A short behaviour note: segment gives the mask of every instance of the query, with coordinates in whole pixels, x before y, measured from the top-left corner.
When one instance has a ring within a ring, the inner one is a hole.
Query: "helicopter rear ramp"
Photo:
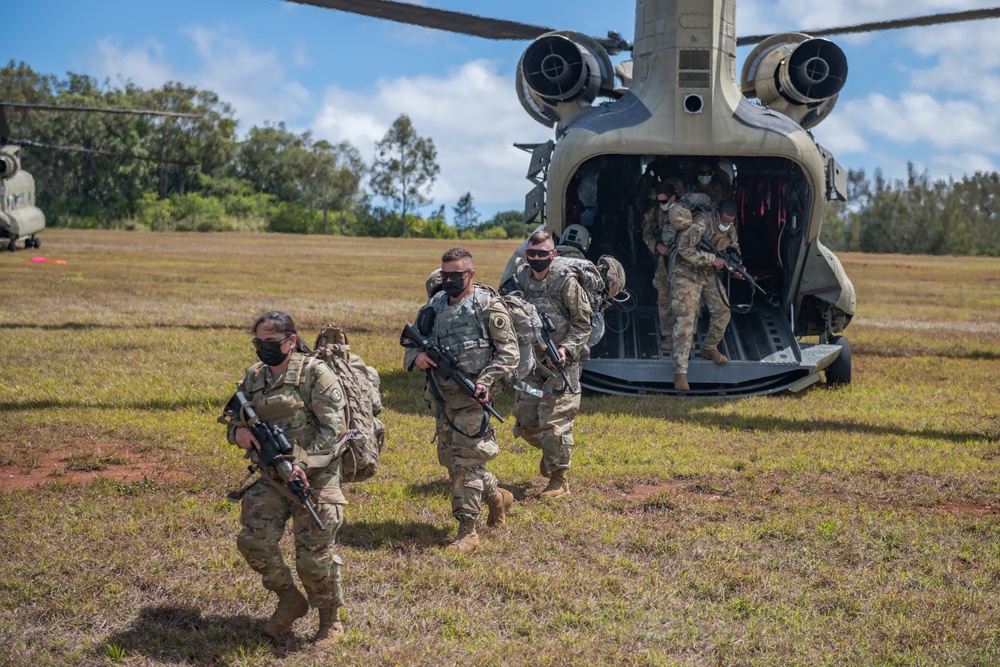
[[[660,350],[661,337],[656,308],[640,306],[629,312],[613,309],[606,312],[607,328],[604,338],[592,351],[591,360],[584,365],[581,385],[594,392],[620,394],[678,394],[700,396],[742,396],[802,390],[820,379],[819,373],[835,360],[841,349],[838,345],[799,344],[787,319],[777,310],[760,309],[744,314],[734,313],[719,349],[731,360],[724,367],[700,358],[700,346],[707,328],[707,317],[700,318],[688,370],[689,392],[676,392],[672,386],[674,367],[671,353]]]

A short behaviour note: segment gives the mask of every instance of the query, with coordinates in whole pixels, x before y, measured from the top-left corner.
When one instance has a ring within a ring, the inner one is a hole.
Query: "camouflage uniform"
[[[242,530],[237,538],[237,546],[251,568],[261,575],[264,588],[275,592],[293,585],[291,572],[283,560],[279,546],[288,518],[292,518],[296,557],[296,569],[312,607],[326,609],[344,606],[340,570],[343,561],[334,551],[336,535],[343,522],[343,506],[347,504],[341,488],[340,439],[347,431],[344,411],[347,403],[334,372],[323,363],[293,351],[284,373],[275,378],[268,366],[258,362],[249,369],[240,387],[261,419],[282,428],[293,447],[293,460],[305,471],[317,503],[317,512],[326,529],[320,532],[307,511],[271,467],[262,468],[260,479],[243,493],[241,515]],[[236,423],[228,428],[228,440],[234,444]],[[256,451],[250,457],[257,463]]]
[[[436,314],[431,332],[425,334],[431,342],[450,348],[458,356],[460,369],[474,381],[491,389],[518,366],[519,355],[517,342],[506,306],[494,293],[482,286],[474,285],[473,290],[456,304],[443,292],[436,294],[424,308],[433,308]],[[441,398],[443,413],[438,423],[439,461],[448,468],[452,486],[452,512],[457,520],[475,522],[481,512],[482,501],[497,492],[498,480],[485,464],[500,454],[494,425],[490,425],[478,436],[485,414],[479,401],[469,396],[454,382],[432,373],[434,383]],[[404,357],[404,368],[411,371],[419,351],[408,347]],[[450,453],[441,452],[441,444],[451,443]],[[457,431],[446,420],[458,427]]]
[[[592,307],[573,270],[559,261],[558,256],[552,263],[546,276],[541,281],[534,278],[529,266],[522,264],[517,269],[518,280],[525,290],[525,297],[539,312],[550,315],[556,330],[550,334],[553,342],[566,350],[565,370],[571,385],[562,395],[553,392],[563,387],[563,380],[559,372],[539,363],[534,373],[523,380],[540,395],[518,390],[515,396],[514,414],[517,421],[514,430],[515,437],[521,437],[532,446],[542,449],[541,472],[545,474],[569,468],[573,443],[572,426],[581,402],[580,384],[581,362],[590,357],[586,342],[590,334]]]
[[[672,248],[674,229],[673,220],[685,210],[683,205],[674,202],[665,213],[657,203],[646,212],[643,221],[643,241],[655,258],[656,266],[652,283],[658,293],[657,304],[661,332],[665,339],[672,335],[675,320],[672,309],[671,288],[667,256],[660,255],[656,250],[656,245],[661,242]]]
[[[702,344],[702,350],[715,349],[722,338],[730,318],[729,309],[725,306],[715,285],[714,270],[715,254],[699,250],[696,246],[706,232],[710,214],[698,212],[692,215],[688,209],[684,208],[688,215],[679,215],[673,223],[677,245],[671,260],[672,308],[676,321],[673,331],[674,374],[687,374],[689,355],[692,347],[702,299],[710,311],[710,324]]]
[[[704,238],[714,245],[718,250],[723,251],[731,247],[738,253],[741,253],[735,221],[735,219],[727,231],[723,231],[718,227],[721,223],[721,217],[719,211],[717,210],[711,214],[711,219],[706,232]],[[720,282],[711,291],[718,293],[721,289],[721,296],[728,303],[728,297],[725,286]],[[706,295],[703,294],[701,302],[707,306]],[[703,343],[703,348],[706,347]]]

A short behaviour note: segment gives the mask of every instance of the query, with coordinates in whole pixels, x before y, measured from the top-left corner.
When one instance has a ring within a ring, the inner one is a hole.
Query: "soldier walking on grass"
[[[345,413],[346,401],[334,371],[320,361],[306,356],[311,350],[300,340],[290,315],[275,311],[263,315],[252,325],[253,342],[260,360],[249,369],[239,386],[261,420],[282,428],[293,449],[292,477],[300,480],[316,499],[315,511],[325,527],[321,530],[303,505],[271,467],[262,467],[260,479],[237,494],[242,500],[240,521],[243,526],[236,543],[250,567],[260,574],[264,588],[278,594],[279,604],[261,631],[273,638],[288,632],[295,620],[307,614],[311,606],[319,609],[319,628],[312,642],[319,647],[333,646],[345,633],[338,611],[344,604],[340,568],[343,562],[334,549],[337,533],[343,522],[345,499],[342,489],[340,448],[335,446],[347,432]],[[284,561],[278,544],[291,517],[296,553],[296,569],[309,599],[298,590]],[[229,423],[227,433],[229,442],[249,451],[254,462],[260,446],[250,428],[234,420]]]
[[[417,316],[416,327],[431,343],[450,349],[458,358],[458,366],[476,385],[476,395],[472,397],[463,392],[457,383],[434,372],[435,364],[426,353],[409,346],[405,352],[404,367],[408,372],[416,368],[427,371],[430,387],[449,433],[437,435],[438,444],[451,443],[450,457],[439,456],[439,461],[448,468],[452,486],[451,499],[452,513],[459,523],[457,536],[447,549],[470,554],[480,545],[476,525],[484,499],[489,509],[488,527],[499,527],[505,523],[507,511],[515,500],[510,492],[499,487],[497,477],[486,468],[486,464],[500,453],[495,428],[484,413],[483,405],[489,401],[491,392],[501,379],[511,374],[518,365],[519,351],[509,312],[501,299],[488,289],[473,282],[475,273],[471,254],[465,248],[453,248],[443,254],[440,274],[442,290],[431,298]]]
[[[524,290],[526,300],[535,306],[540,314],[548,314],[555,326],[555,331],[551,333],[569,382],[565,388],[561,374],[546,364],[536,365],[536,370],[523,380],[532,391],[518,390],[515,397],[514,413],[517,420],[514,430],[515,437],[520,437],[534,447],[541,449],[540,473],[550,480],[540,497],[555,498],[569,493],[568,474],[573,444],[573,422],[580,407],[581,397],[580,384],[581,364],[590,355],[586,343],[591,331],[592,307],[572,268],[558,260],[552,235],[545,231],[537,231],[529,237],[525,252],[526,265],[520,263],[515,274]]]

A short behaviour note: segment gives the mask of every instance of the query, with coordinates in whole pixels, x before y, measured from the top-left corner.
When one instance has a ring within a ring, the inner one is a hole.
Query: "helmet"
[[[586,253],[589,248],[591,237],[589,232],[584,226],[577,224],[571,224],[564,231],[560,243],[574,245],[582,251]]]
[[[428,277],[425,283],[426,292],[429,299],[441,289],[442,285],[441,269],[439,268],[433,271]]]

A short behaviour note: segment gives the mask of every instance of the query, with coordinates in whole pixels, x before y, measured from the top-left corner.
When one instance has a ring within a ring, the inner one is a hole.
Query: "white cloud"
[[[525,177],[529,154],[513,147],[513,142],[540,142],[550,138],[551,130],[531,121],[518,102],[513,89],[513,75],[498,73],[493,65],[485,61],[472,61],[441,77],[425,76],[380,80],[369,93],[352,92],[333,87],[327,90],[321,110],[312,124],[316,136],[333,141],[350,140],[369,160],[375,142],[382,138],[393,121],[403,112],[410,117],[417,132],[434,140],[442,171],[431,193],[437,203],[451,204],[466,192],[472,192],[476,204],[506,204],[519,201],[531,186]]]
[[[138,85],[147,88],[162,86],[166,82],[177,78],[166,58],[164,46],[152,38],[130,48],[124,48],[118,39],[107,37],[96,42],[96,53],[92,66],[99,77],[109,77],[113,79],[131,80]]]
[[[195,54],[202,60],[195,71],[181,71],[175,67],[167,50],[154,39],[126,47],[117,39],[106,38],[97,42],[93,68],[99,77],[130,80],[143,87],[158,87],[169,81],[179,81],[218,93],[221,99],[233,105],[244,131],[267,120],[277,121],[296,117],[308,112],[310,93],[303,85],[289,79],[284,56],[274,49],[256,49],[247,41],[225,28],[213,29],[195,25],[181,31],[191,40]],[[297,53],[288,57],[294,63]]]

